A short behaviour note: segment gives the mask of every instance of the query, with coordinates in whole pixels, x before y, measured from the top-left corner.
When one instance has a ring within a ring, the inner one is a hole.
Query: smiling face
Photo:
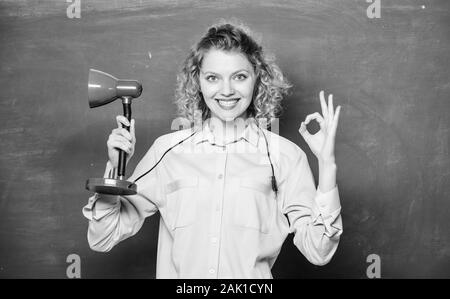
[[[215,49],[211,49],[204,56],[199,76],[199,81],[202,94],[206,104],[211,112],[211,116],[226,122],[234,121],[237,118],[247,119],[247,109],[251,103],[256,77],[252,65],[243,54],[235,52],[227,52]]]

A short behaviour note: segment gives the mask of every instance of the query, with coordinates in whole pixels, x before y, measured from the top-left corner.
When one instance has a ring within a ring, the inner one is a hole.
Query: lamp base
[[[91,178],[86,181],[86,189],[98,193],[112,195],[133,195],[137,194],[137,188],[136,184],[134,184],[125,180],[114,179],[106,178]]]

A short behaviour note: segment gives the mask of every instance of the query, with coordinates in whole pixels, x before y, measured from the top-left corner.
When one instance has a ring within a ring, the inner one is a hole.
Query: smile
[[[218,103],[221,108],[226,110],[230,110],[234,108],[239,100],[241,99],[239,98],[235,98],[237,99],[225,99],[227,100],[221,99],[215,99]]]

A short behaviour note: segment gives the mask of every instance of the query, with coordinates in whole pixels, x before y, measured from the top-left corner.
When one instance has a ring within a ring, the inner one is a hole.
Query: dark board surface
[[[92,111],[87,104],[87,73],[89,68],[96,68],[124,78],[139,79],[145,88],[142,97],[133,104],[138,141],[135,155],[128,167],[130,172],[157,136],[171,132],[171,122],[175,115],[173,100],[176,73],[189,48],[208,26],[222,17],[237,17],[262,35],[264,45],[275,55],[280,66],[294,85],[293,92],[284,102],[285,111],[280,120],[280,134],[298,144],[307,152],[316,181],[318,164],[296,130],[306,115],[319,110],[318,92],[323,89],[334,94],[335,104],[343,105],[336,149],[344,230],[338,250],[332,261],[324,267],[310,266],[288,238],[273,269],[275,278],[366,277],[367,256],[375,253],[381,257],[381,277],[450,277],[450,186],[449,182],[450,8],[448,1],[381,1],[381,19],[369,19],[366,14],[367,1],[326,1],[208,1],[81,1],[81,19],[67,18],[65,1],[0,1],[0,114],[2,119],[0,157],[0,278],[65,278],[68,254],[79,254],[83,278],[155,278],[158,215],[149,218],[139,233],[105,254],[91,252],[86,239],[87,221],[80,212],[90,193],[83,189],[87,177],[102,176],[107,157],[106,138],[115,125],[114,116],[122,111],[119,102]]]

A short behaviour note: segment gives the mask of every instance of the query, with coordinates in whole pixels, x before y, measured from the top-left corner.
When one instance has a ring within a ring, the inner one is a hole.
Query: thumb
[[[306,126],[305,122],[302,122],[300,128],[299,127],[299,132],[303,138],[304,138],[306,142],[308,142],[311,135],[308,131],[306,127]]]

